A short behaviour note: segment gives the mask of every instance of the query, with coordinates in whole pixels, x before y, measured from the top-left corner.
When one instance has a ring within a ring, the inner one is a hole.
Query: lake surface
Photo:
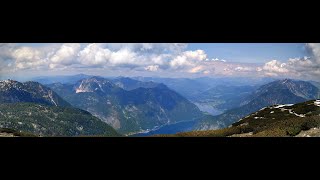
[[[139,133],[131,136],[135,137],[139,137],[148,136],[159,134],[175,134],[179,132],[192,131],[194,126],[196,123],[196,121],[184,121],[186,122],[181,122],[173,124],[167,125],[164,126],[158,129],[150,131],[146,133]]]

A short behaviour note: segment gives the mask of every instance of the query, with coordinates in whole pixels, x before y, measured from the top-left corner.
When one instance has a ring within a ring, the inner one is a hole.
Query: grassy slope
[[[13,104],[0,104],[0,127],[13,129],[32,134],[44,136],[81,136],[85,135],[120,136],[114,129],[89,113],[80,109],[60,107],[42,105],[30,103],[15,103]]]
[[[183,133],[179,133],[173,136],[183,137],[194,136],[222,137],[230,136],[236,134],[240,134],[252,132],[254,134],[251,136],[266,137],[275,137],[290,136],[294,136],[298,134],[303,130],[307,130],[311,128],[320,126],[320,107],[314,105],[314,100],[302,103],[296,104],[292,106],[286,106],[282,108],[286,109],[290,109],[297,114],[302,114],[306,117],[300,117],[295,115],[291,113],[287,110],[282,111],[281,108],[273,108],[276,106],[272,106],[251,114],[238,122],[234,123],[231,127],[216,130],[200,131],[187,132]],[[161,135],[164,136],[170,136],[168,135]]]

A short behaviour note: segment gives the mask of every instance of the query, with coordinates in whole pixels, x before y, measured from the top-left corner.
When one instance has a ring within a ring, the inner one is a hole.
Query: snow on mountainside
[[[176,136],[198,136],[239,137],[285,137],[289,136],[304,137],[320,137],[320,99],[316,100],[311,100],[300,103],[294,104],[278,104],[266,107],[263,108],[255,112],[250,114],[236,122],[227,128],[215,130],[197,131],[182,133],[177,134]]]

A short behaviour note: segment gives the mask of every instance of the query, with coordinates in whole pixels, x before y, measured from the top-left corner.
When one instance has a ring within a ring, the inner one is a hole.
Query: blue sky
[[[187,44],[183,43],[94,43],[19,43],[17,44],[0,44],[0,77],[19,77],[69,75],[82,73],[87,74],[106,76],[149,76],[172,77],[199,77],[208,76],[212,77],[223,76],[242,76],[267,77],[271,76],[295,78],[308,78],[314,79],[320,77],[320,44],[314,43],[191,43]]]
[[[209,57],[216,57],[220,59],[224,59],[230,62],[257,63],[265,63],[270,60],[275,59],[282,61],[286,61],[290,58],[302,57],[307,55],[306,52],[304,43],[191,43],[188,45],[188,49],[201,49],[205,50]]]

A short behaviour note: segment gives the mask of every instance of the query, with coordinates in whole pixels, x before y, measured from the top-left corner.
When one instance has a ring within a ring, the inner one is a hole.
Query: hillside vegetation
[[[181,137],[196,136],[219,137],[235,136],[239,136],[264,137],[277,137],[294,136],[298,135],[301,131],[305,131],[312,128],[316,128],[320,127],[320,100],[311,100],[303,103],[293,104],[279,105],[275,105],[264,108],[243,118],[239,121],[231,125],[230,127],[216,130],[198,131],[179,133],[173,136]]]

